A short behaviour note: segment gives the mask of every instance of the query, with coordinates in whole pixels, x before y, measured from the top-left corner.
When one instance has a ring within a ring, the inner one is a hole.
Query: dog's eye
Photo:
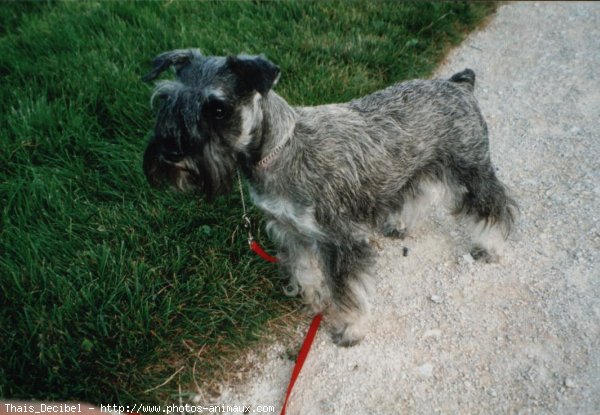
[[[224,108],[219,106],[214,109],[214,117],[219,120],[224,118],[225,116],[225,110]]]
[[[203,111],[205,116],[211,119],[221,121],[228,117],[230,111],[228,107],[223,101],[213,100],[204,105]]]

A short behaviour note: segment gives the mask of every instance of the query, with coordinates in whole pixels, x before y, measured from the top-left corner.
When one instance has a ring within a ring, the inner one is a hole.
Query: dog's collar
[[[289,129],[284,137],[283,142],[278,145],[272,150],[263,158],[255,165],[259,168],[266,168],[276,157],[280,152],[289,142],[294,133],[295,127],[295,123],[293,123]]]
[[[268,166],[275,158],[282,149],[289,141],[289,139],[286,139],[285,141],[277,146],[266,156],[256,163],[259,168],[264,168]]]

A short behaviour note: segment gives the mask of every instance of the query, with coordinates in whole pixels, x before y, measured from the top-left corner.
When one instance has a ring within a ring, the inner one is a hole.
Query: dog
[[[277,245],[279,262],[291,280],[285,291],[291,295],[300,294],[312,312],[323,312],[333,341],[340,346],[352,346],[364,337],[368,320],[373,252],[368,239],[375,233],[397,238],[405,236],[422,210],[431,184],[442,184],[449,198],[452,214],[466,218],[473,235],[472,258],[489,262],[496,261],[514,223],[517,206],[495,174],[490,158],[487,127],[474,96],[475,73],[468,68],[446,80],[414,80],[397,84],[346,103],[306,107],[292,107],[273,90],[280,76],[280,68],[262,55],[204,56],[196,49],[181,49],[162,53],[153,60],[153,69],[142,79],[150,83],[169,67],[175,68],[175,80],[157,81],[152,98],[160,100],[153,134],[144,153],[143,168],[150,185],[204,193],[208,201],[231,191],[236,171],[241,171],[248,183],[252,199],[268,218],[267,229]]]

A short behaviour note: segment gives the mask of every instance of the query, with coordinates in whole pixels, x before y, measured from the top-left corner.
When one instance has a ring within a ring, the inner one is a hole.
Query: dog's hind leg
[[[497,262],[505,241],[511,232],[518,210],[516,202],[509,196],[506,188],[496,176],[490,163],[485,163],[484,167],[479,166],[470,168],[461,168],[457,177],[466,189],[457,200],[454,213],[463,216],[467,219],[472,234],[473,246],[471,253],[474,259],[489,262]]]
[[[382,232],[385,237],[396,239],[404,239],[409,233],[409,232],[414,226],[420,214],[419,205],[417,198],[411,197],[404,201],[402,208],[399,212],[393,212],[389,214],[383,225]]]
[[[402,205],[400,210],[389,214],[383,225],[382,230],[383,235],[387,237],[394,238],[404,239],[418,223],[422,220],[433,203],[439,199],[443,201],[445,190],[442,184],[435,178],[423,178],[405,186],[402,191]]]

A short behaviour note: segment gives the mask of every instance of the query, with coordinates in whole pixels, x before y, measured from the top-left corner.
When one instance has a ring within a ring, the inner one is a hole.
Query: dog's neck
[[[293,108],[282,98],[271,90],[262,101],[263,111],[262,133],[260,151],[260,158],[256,164],[257,169],[265,169],[274,162],[280,153],[289,142],[293,134],[296,123],[297,115]]]

